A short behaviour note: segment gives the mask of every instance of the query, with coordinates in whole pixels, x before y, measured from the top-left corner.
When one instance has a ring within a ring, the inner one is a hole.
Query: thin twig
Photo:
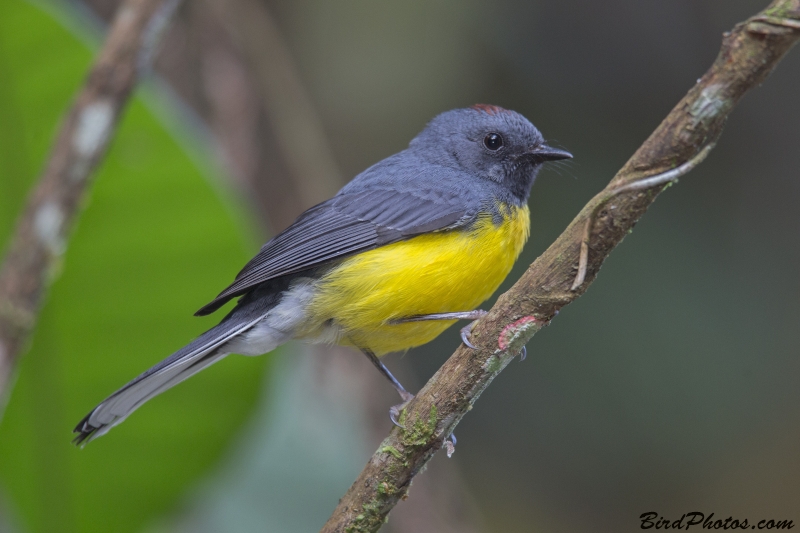
[[[585,225],[581,244],[578,271],[570,290],[574,291],[584,282],[588,263],[589,244],[594,223],[598,213],[609,201],[621,193],[644,190],[650,188],[674,183],[679,178],[692,170],[702,162],[714,147],[715,143],[711,142],[690,160],[675,168],[646,178],[639,179],[604,193],[603,198],[597,203]]]
[[[528,269],[514,286],[500,297],[487,316],[478,321],[470,336],[477,351],[461,345],[404,410],[401,420],[404,428],[394,428],[339,503],[323,529],[323,533],[374,532],[381,527],[390,511],[407,492],[413,478],[442,446],[448,436],[486,388],[528,341],[566,305],[578,298],[590,285],[606,257],[631,229],[663,189],[646,180],[674,179],[675,161],[687,161],[695,166],[695,158],[710,150],[710,145],[720,134],[726,118],[743,95],[761,83],[800,37],[800,0],[774,0],[763,12],[739,25],[725,35],[720,53],[710,69],[678,104],[612,180],[603,192],[588,203],[561,235]],[[579,266],[585,229],[591,220],[591,255],[587,254],[583,284],[571,291]],[[599,217],[595,214],[596,202],[614,195],[616,208]],[[618,194],[638,189],[640,194]]]
[[[91,173],[101,161],[115,130],[122,111],[138,78],[152,56],[155,40],[169,15],[176,9],[178,0],[126,0],[118,10],[106,41],[62,125],[46,166],[20,218],[0,272],[0,398],[5,397],[5,391],[16,361],[32,331],[47,286],[65,250],[70,231],[82,205],[82,199],[91,182]]]
[[[796,29],[800,29],[800,21],[784,18],[780,18],[769,16],[764,15],[755,17],[750,21],[757,22],[763,22],[774,25],[779,26],[783,26],[787,28]]]

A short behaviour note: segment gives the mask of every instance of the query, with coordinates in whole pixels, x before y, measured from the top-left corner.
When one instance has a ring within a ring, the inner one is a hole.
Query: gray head
[[[540,132],[524,117],[518,113],[495,106],[478,104],[468,108],[451,110],[435,117],[420,134],[411,141],[409,149],[430,162],[459,169],[482,179],[490,180],[501,185],[519,202],[526,201],[532,185],[539,170],[544,162],[572,158],[568,152],[548,147]]]

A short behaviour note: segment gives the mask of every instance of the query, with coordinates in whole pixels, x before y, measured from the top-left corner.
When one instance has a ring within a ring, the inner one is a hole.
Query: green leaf
[[[72,428],[93,406],[129,380],[212,325],[223,315],[198,319],[191,314],[221,289],[248,258],[248,247],[241,228],[201,172],[138,99],[129,107],[69,244],[60,273],[49,294],[29,352],[20,361],[18,376],[0,427],[0,481],[24,528],[33,532],[135,532],[174,506],[184,492],[213,464],[254,406],[266,358],[231,357],[146,404],[123,424],[81,450],[71,446]],[[24,198],[42,166],[60,118],[84,78],[92,57],[88,50],[47,14],[19,0],[0,1],[0,236],[0,246],[5,246]]]

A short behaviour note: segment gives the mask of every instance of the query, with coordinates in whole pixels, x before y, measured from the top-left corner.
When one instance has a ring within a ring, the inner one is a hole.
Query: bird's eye
[[[484,144],[486,148],[492,151],[499,150],[503,145],[503,139],[501,135],[497,133],[488,133],[484,139]]]

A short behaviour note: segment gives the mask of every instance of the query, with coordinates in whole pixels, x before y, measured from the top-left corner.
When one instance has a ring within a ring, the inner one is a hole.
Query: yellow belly
[[[300,335],[309,338],[320,337],[323,328],[333,327],[337,334],[337,343],[371,349],[377,355],[404,350],[430,342],[456,321],[432,321],[392,324],[392,320],[416,315],[473,310],[489,297],[506,277],[521,251],[529,233],[529,209],[525,206],[521,208],[504,208],[508,214],[500,225],[493,224],[490,216],[480,219],[471,231],[446,231],[427,234],[362,253],[347,259],[328,273],[319,281],[314,299],[309,306],[306,324],[315,326]]]

